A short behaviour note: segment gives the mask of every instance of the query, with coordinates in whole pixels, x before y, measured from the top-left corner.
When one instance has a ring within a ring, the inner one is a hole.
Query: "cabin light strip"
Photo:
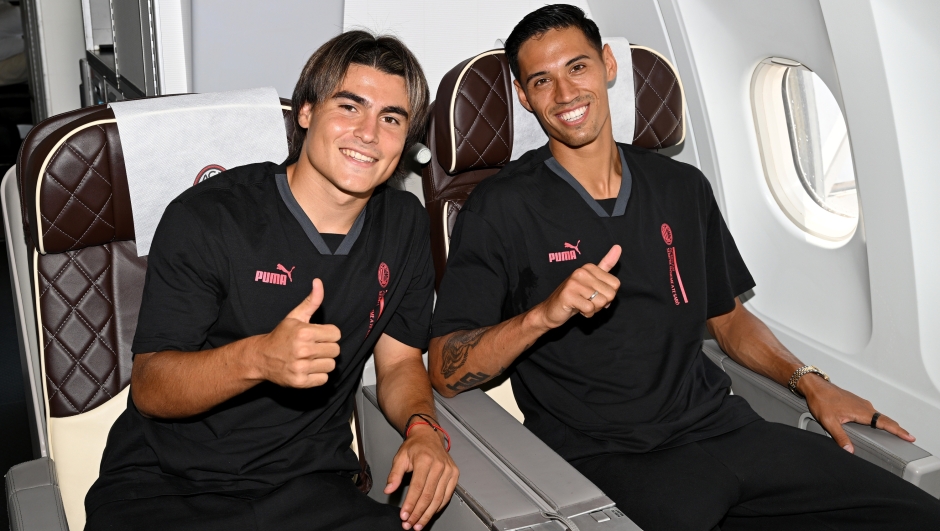
[[[35,198],[37,218],[36,222],[37,226],[38,242],[39,254],[45,255],[44,242],[44,236],[41,223],[41,211],[40,207],[41,191],[44,176],[49,163],[65,142],[70,138],[79,132],[90,127],[112,123],[116,123],[116,119],[105,119],[91,122],[78,127],[71,131],[56,143],[46,156],[39,170],[36,187],[36,198]],[[281,104],[281,109],[289,111],[293,108],[288,105]],[[36,300],[38,302],[38,296]]]
[[[485,52],[474,57],[466,64],[455,82],[455,86],[451,98],[449,112],[449,118],[450,126],[449,131],[451,143],[451,148],[452,162],[448,172],[453,172],[456,167],[456,139],[454,119],[454,115],[456,98],[465,75],[470,68],[479,60],[487,56],[506,53],[504,49],[496,49]]]

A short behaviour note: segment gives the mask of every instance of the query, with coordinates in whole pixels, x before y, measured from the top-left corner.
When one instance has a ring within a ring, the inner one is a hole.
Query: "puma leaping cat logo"
[[[292,271],[294,270],[296,266],[292,267],[289,271],[286,267],[279,263],[276,268],[277,270],[282,272],[286,274],[287,275],[289,280],[292,282]]]
[[[579,249],[580,241],[579,239],[576,244],[572,245],[572,244],[566,242],[564,243],[564,247],[568,249],[572,249],[576,251],[579,256],[581,254]]]

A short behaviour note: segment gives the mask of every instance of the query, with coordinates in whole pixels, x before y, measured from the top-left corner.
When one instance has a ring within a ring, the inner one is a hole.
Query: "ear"
[[[307,129],[309,128],[312,111],[312,104],[308,102],[303,105],[300,110],[298,114],[298,123],[302,128]]]
[[[533,112],[532,108],[527,100],[527,97],[524,90],[522,86],[518,80],[514,80],[513,84],[516,90],[518,98],[521,104],[524,108],[530,112]]]
[[[616,59],[609,45],[605,43],[602,50],[602,56],[605,66],[607,74],[607,83],[611,82],[615,80],[617,76],[617,69],[618,67]]]

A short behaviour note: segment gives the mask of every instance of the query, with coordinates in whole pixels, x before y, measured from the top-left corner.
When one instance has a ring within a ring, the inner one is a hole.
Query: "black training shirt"
[[[414,195],[385,186],[377,188],[347,236],[320,235],[291,194],[283,167],[267,162],[231,169],[186,191],[168,205],[153,239],[133,353],[213,349],[252,335],[268,333],[311,292],[313,278],[322,279],[326,297],[310,322],[335,324],[341,331],[341,352],[325,386],[304,390],[283,388],[267,381],[199,416],[174,422],[143,418],[131,401],[111,430],[101,466],[101,476],[86,498],[87,511],[113,500],[200,492],[253,490],[276,487],[296,477],[316,471],[356,472],[359,463],[350,448],[352,437],[349,425],[353,396],[368,357],[382,332],[418,349],[426,349],[432,304],[434,276],[430,258],[428,216]]]
[[[513,390],[527,427],[568,460],[611,452],[645,452],[695,441],[733,430],[758,418],[743,399],[729,395],[730,379],[701,352],[706,319],[732,311],[735,297],[755,285],[722,218],[708,181],[698,169],[644,149],[620,144],[624,176],[618,197],[603,207],[553,158],[548,145],[525,155],[476,187],[459,215],[450,246],[447,268],[438,296],[431,333],[434,338],[456,331],[494,325],[524,312],[546,299],[577,267],[599,262],[615,243],[622,246],[622,257],[612,271],[622,283],[615,301],[590,319],[578,315],[546,334],[516,360],[511,375]],[[486,377],[456,369],[469,385]]]

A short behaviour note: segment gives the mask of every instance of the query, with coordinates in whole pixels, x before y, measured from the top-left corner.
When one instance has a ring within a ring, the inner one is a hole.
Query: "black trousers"
[[[792,427],[760,420],[721,436],[674,448],[642,454],[609,454],[579,460],[571,463],[603,491],[644,531],[671,530],[788,530],[929,530],[940,531],[940,501],[898,477],[841,449],[829,438]]]
[[[350,478],[330,473],[318,473],[297,478],[275,490],[256,497],[246,493],[231,495],[215,493],[186,496],[169,496],[113,502],[103,505],[88,516],[85,531],[114,530],[135,530],[264,531],[276,530],[331,531],[398,531],[402,530],[398,507],[379,503],[359,492]]]

